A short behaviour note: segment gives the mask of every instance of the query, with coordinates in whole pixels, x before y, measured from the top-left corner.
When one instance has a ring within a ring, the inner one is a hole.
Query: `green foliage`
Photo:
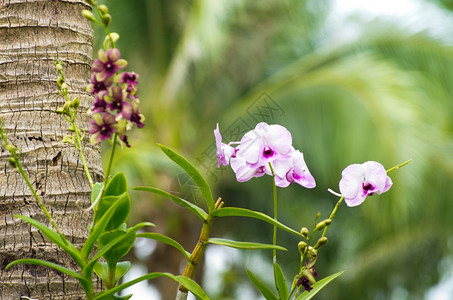
[[[343,271],[336,273],[325,278],[317,282],[312,286],[312,290],[310,292],[306,291],[305,291],[295,300],[307,300],[311,299],[322,289],[328,284],[341,275],[344,271]]]
[[[249,242],[242,242],[224,239],[218,238],[209,238],[208,243],[214,244],[221,245],[233,248],[250,250],[253,249],[271,249],[282,250],[286,251],[287,249],[283,247],[276,245],[265,244]]]
[[[279,296],[279,300],[280,299],[284,300],[289,299],[289,296],[287,284],[283,273],[280,267],[277,263],[273,263],[274,269],[274,279]]]
[[[181,252],[187,260],[188,261],[190,261],[190,253],[185,250],[178,242],[164,235],[157,233],[141,233],[136,235],[138,236],[136,237],[141,237],[153,239],[157,241],[162,242],[175,248]]]
[[[251,271],[247,270],[247,273],[250,279],[255,286],[265,298],[267,300],[276,300],[278,299],[269,287],[268,287],[254,275]]]
[[[184,169],[186,173],[190,176],[200,189],[203,195],[206,202],[208,208],[210,212],[214,210],[214,202],[210,187],[206,181],[197,169],[184,158],[172,150],[168,148],[163,145],[159,144],[159,146],[165,154],[182,168]]]

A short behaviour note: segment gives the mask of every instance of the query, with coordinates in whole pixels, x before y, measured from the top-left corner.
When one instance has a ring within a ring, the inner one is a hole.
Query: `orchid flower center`
[[[366,181],[364,181],[362,182],[363,196],[367,195],[372,196],[376,187],[372,184]]]
[[[114,68],[113,64],[109,62],[109,64],[108,62],[105,66],[105,69],[108,71],[112,71]]]
[[[275,153],[270,147],[265,147],[263,151],[263,156],[264,158],[268,158],[272,157]]]

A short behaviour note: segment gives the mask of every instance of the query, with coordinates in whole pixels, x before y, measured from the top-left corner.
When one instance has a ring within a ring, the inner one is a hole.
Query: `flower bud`
[[[92,12],[88,10],[82,10],[82,14],[84,18],[85,17],[87,20],[91,21],[94,21],[95,23],[96,20]]]
[[[303,276],[312,284],[315,284],[316,282],[316,280],[310,270],[306,269],[305,268],[302,272]]]
[[[9,157],[8,162],[13,168],[16,168],[17,167],[16,162],[14,158],[10,158]]]
[[[314,249],[318,249],[323,246],[327,244],[328,242],[328,241],[327,237],[320,237],[322,238],[318,239],[317,243],[315,244]]]
[[[95,1],[93,0],[85,0],[86,4],[87,2],[88,4],[93,6],[96,5]]]
[[[325,220],[324,220],[318,223],[316,226],[315,230],[321,230],[326,226],[330,225],[332,221],[330,220],[332,219],[327,219]]]
[[[102,4],[98,6],[99,11],[103,14],[106,15],[104,14],[108,14],[108,7],[106,5]]]
[[[58,77],[57,80],[57,86],[61,87],[64,82],[64,79],[62,77]]]
[[[74,140],[73,136],[67,135],[65,136],[64,136],[62,141],[63,143],[74,144]]]
[[[68,90],[68,86],[64,81],[61,85],[61,89],[64,90]]]
[[[304,227],[302,227],[301,232],[300,230],[301,235],[307,238],[309,233],[309,232],[308,228]]]
[[[18,149],[16,146],[9,144],[5,146],[5,149],[10,152],[13,153],[15,153]]]
[[[303,241],[302,241],[298,243],[298,250],[301,255],[303,255],[305,252],[307,245],[307,243]]]
[[[317,257],[317,253],[316,249],[312,248],[314,247],[309,246],[308,248],[307,257],[310,258],[315,258]]]
[[[75,129],[72,124],[68,127],[68,131],[73,132],[75,132]]]
[[[65,112],[63,107],[58,107],[56,111],[57,114],[64,114]]]
[[[102,20],[105,26],[108,26],[110,23],[112,19],[111,15],[109,14],[105,14],[102,16]]]
[[[76,110],[77,110],[80,104],[80,100],[77,98],[76,98],[71,102],[71,106]]]
[[[60,62],[57,62],[55,65],[57,72],[62,72],[63,70],[63,68]]]

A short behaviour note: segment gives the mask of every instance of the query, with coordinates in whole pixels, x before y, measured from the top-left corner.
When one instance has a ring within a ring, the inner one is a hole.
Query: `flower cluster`
[[[349,206],[357,206],[364,202],[367,196],[371,196],[376,193],[381,194],[389,190],[392,185],[392,180],[387,174],[387,172],[380,163],[373,161],[368,161],[362,164],[352,164],[345,168],[342,173],[342,178],[339,183],[340,192],[345,199],[346,204]]]
[[[314,179],[307,167],[302,152],[295,149],[292,145],[292,138],[291,134],[285,127],[276,124],[272,125],[263,122],[256,125],[255,129],[248,132],[243,136],[240,142],[235,142],[227,144],[223,143],[218,124],[214,132],[217,147],[218,167],[222,164],[226,167],[229,163],[236,175],[237,180],[241,182],[247,181],[254,177],[260,177],[266,174],[271,175],[275,174],[275,182],[278,187],[286,187],[295,182],[307,188],[313,188],[316,184]],[[237,145],[235,148],[231,145]]]
[[[134,123],[139,128],[143,127],[144,116],[140,113],[139,106],[139,100],[136,95],[138,80],[138,75],[132,72],[117,73],[122,69],[126,67],[127,61],[120,58],[120,51],[114,47],[105,51],[101,49],[98,53],[98,58],[93,62],[91,82],[86,90],[95,96],[90,112],[91,116],[90,125],[91,143],[97,143],[110,138],[115,132],[128,148],[130,146],[127,140],[126,132],[131,129]]]

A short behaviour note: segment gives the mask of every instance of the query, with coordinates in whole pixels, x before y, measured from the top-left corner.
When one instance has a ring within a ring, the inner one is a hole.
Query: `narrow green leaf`
[[[120,291],[139,282],[146,280],[154,279],[160,277],[167,277],[172,279],[181,284],[185,287],[191,292],[199,299],[208,300],[210,299],[200,286],[194,281],[184,276],[176,276],[169,273],[164,273],[157,272],[153,273],[150,273],[139,277],[133,280],[123,284],[117,286],[109,290],[101,292],[95,296],[95,300],[106,300],[111,299],[111,296]]]
[[[96,182],[93,187],[91,195],[91,204],[93,204],[97,198],[102,189],[103,185],[104,184],[100,182]]]
[[[105,228],[110,221],[112,216],[120,203],[122,202],[118,201],[117,201],[113,203],[103,215],[93,228],[93,229],[84,244],[81,250],[81,253],[84,258],[87,259],[95,243],[99,236],[103,233]]]
[[[182,206],[188,209],[203,221],[206,221],[208,215],[203,209],[188,201],[184,199],[180,198],[165,191],[157,188],[149,187],[135,187],[131,189],[134,190],[138,190],[145,191],[157,194],[166,197],[171,200],[177,204]]]
[[[24,264],[30,264],[39,265],[52,268],[77,279],[83,281],[84,279],[80,274],[74,271],[60,265],[54,263],[39,259],[20,259],[12,262],[6,266],[5,270],[7,270],[12,266],[14,265],[23,263]]]
[[[280,267],[277,263],[274,263],[274,278],[277,290],[281,299],[283,300],[287,300],[289,296],[288,289],[288,287],[283,273]]]
[[[255,286],[265,298],[267,300],[278,300],[277,296],[272,292],[272,290],[259,280],[250,270],[246,270],[249,277],[252,282]]]
[[[19,218],[27,222],[35,227],[45,236],[53,243],[57,245],[73,257],[74,261],[80,266],[84,265],[83,264],[82,256],[79,250],[72,244],[68,240],[64,241],[62,237],[57,233],[38,221],[26,216],[18,215],[14,215],[14,217]]]
[[[301,294],[296,300],[308,300],[312,298],[328,284],[335,279],[341,275],[344,271],[343,271],[336,273],[325,278],[317,282],[312,286],[312,290],[310,292],[306,291]]]
[[[288,232],[298,235],[300,235],[300,233],[279,222],[275,220],[271,217],[263,213],[250,210],[242,208],[234,207],[226,207],[215,210],[211,213],[211,217],[221,217],[232,216],[247,217],[259,219],[269,223],[278,227]]]
[[[224,239],[218,238],[209,238],[208,243],[226,246],[239,249],[271,249],[282,250],[287,251],[287,249],[283,247],[276,245],[265,244],[249,242],[242,242]]]
[[[100,258],[108,251],[117,244],[128,238],[132,235],[135,235],[137,231],[145,226],[156,226],[152,223],[146,222],[142,222],[128,229],[126,234],[118,237],[111,241],[103,247],[100,249],[98,249],[98,251],[93,257],[89,263],[86,266],[83,271],[87,271],[87,272],[94,267],[98,259]]]
[[[211,190],[209,186],[206,181],[195,167],[187,160],[172,150],[163,145],[158,144],[161,149],[165,154],[182,168],[183,168],[186,172],[194,181],[200,189],[206,201],[209,212],[212,212],[214,209],[214,202]]]
[[[188,261],[190,258],[191,253],[187,252],[178,242],[164,235],[157,233],[140,233],[136,235],[138,236],[136,237],[141,237],[153,239],[164,243],[175,248],[181,252],[185,257]]]
[[[117,243],[115,247],[113,247],[109,250],[104,253],[103,256],[110,266],[116,265],[118,261],[130,251],[135,242],[135,234],[131,234],[128,238],[121,239],[121,243]],[[100,250],[106,245],[117,238],[122,237],[127,234],[127,231],[122,229],[116,229],[116,230],[105,232],[100,235],[97,241],[98,247]]]
[[[103,196],[117,196],[121,195],[126,192],[127,192],[127,180],[125,174],[122,172],[115,174],[111,180],[108,183],[105,189]]]
[[[116,229],[126,221],[129,215],[130,211],[130,198],[127,192],[126,192],[118,196],[103,196],[100,201],[98,205],[98,209],[96,213],[95,224],[99,221],[105,213],[114,203],[119,202],[117,207],[110,219],[104,230],[109,231]]]

